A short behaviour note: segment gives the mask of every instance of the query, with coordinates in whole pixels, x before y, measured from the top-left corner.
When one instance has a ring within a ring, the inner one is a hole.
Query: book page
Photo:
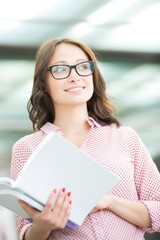
[[[14,180],[11,179],[7,177],[1,177],[0,180],[0,190],[3,189],[8,189],[13,188],[15,184]]]
[[[6,208],[19,215],[25,218],[29,218],[29,217],[25,211],[23,210],[21,206],[18,202],[19,198],[20,199],[26,202],[33,207],[41,211],[42,210],[44,206],[43,206],[30,198],[22,193],[17,191],[13,189],[0,189],[0,205],[1,205]]]

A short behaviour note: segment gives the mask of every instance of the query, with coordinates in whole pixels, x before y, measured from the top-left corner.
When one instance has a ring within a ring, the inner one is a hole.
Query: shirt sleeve
[[[154,232],[159,230],[160,228],[160,174],[158,169],[156,165],[152,159],[151,156],[141,140],[137,133],[133,130],[134,132],[134,147],[133,151],[134,157],[134,169],[135,167],[134,176],[135,182],[138,196],[139,200],[145,204],[149,212],[151,220],[151,228],[143,228],[144,231],[149,232]]]
[[[10,174],[12,179],[16,180],[16,179],[18,176],[20,171],[23,167],[25,163],[29,157],[31,153],[31,151],[27,146],[25,143],[24,145],[22,140],[19,140],[18,142],[13,145],[12,153],[11,170]],[[24,238],[25,233],[27,230],[31,225],[32,224],[28,221],[18,216],[16,217],[17,223],[17,230],[18,238],[19,240],[23,240]]]
[[[24,236],[29,227],[33,224],[24,219],[18,216],[16,217],[17,219],[17,229],[18,239],[20,240],[24,240]]]

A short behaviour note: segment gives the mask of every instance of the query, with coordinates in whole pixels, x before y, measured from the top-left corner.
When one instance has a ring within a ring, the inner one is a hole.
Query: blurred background
[[[83,0],[79,1],[71,0],[26,0],[6,0],[4,1],[0,0],[0,113],[0,177],[5,176],[9,176],[12,146],[20,137],[32,132],[32,125],[29,120],[26,105],[31,92],[36,50],[44,41],[54,38],[61,37],[72,37],[84,42],[91,47],[98,57],[99,66],[103,74],[106,81],[108,94],[112,97],[113,102],[116,106],[120,120],[124,125],[133,127],[138,133],[147,147],[150,153],[160,170],[160,26],[160,0]],[[13,214],[0,206],[0,240],[17,240],[15,218]],[[146,240],[156,240],[160,239],[160,233],[145,235]]]

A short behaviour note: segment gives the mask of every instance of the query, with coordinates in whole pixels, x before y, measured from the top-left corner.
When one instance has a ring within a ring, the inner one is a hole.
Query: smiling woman
[[[120,180],[108,195],[107,193],[99,201],[86,218],[82,225],[75,230],[71,230],[66,225],[74,203],[74,192],[64,186],[58,190],[54,185],[53,190],[49,197],[41,213],[21,200],[19,203],[26,212],[32,219],[32,223],[25,219],[17,216],[18,235],[20,240],[47,240],[57,239],[61,240],[76,239],[91,240],[95,239],[102,240],[120,239],[127,240],[143,240],[145,232],[157,232],[160,228],[160,174],[149,153],[138,135],[132,128],[123,126],[119,122],[115,115],[115,111],[110,99],[106,93],[106,88],[105,81],[99,69],[96,58],[92,50],[83,43],[72,39],[65,38],[51,40],[43,44],[37,52],[34,77],[32,92],[28,102],[28,109],[35,133],[25,136],[15,143],[13,147],[11,173],[12,178],[16,179],[24,165],[29,157],[40,143],[50,132],[55,132],[62,136],[92,157],[104,167],[110,170],[119,176]]]
[[[49,122],[51,128],[57,126],[53,120],[56,113],[54,107],[53,103],[57,106],[56,110],[60,109],[59,101],[53,102],[49,89],[39,86],[45,91],[39,91],[35,92],[33,116],[33,122],[29,120],[26,105],[31,93],[32,85],[33,68],[35,61],[35,52],[42,42],[52,38],[69,36],[85,42],[94,50],[98,57],[100,70],[103,70],[103,75],[104,79],[107,83],[107,92],[114,102],[123,125],[130,126],[136,130],[144,142],[155,162],[160,153],[160,126],[159,122],[160,116],[160,29],[159,25],[160,21],[160,1],[156,0],[120,0],[114,0],[110,1],[102,0],[96,0],[78,1],[76,5],[74,0],[13,0],[1,1],[0,10],[0,111],[0,175],[4,176],[9,174],[10,156],[4,156],[5,148],[10,155],[11,153],[11,145],[23,136],[32,133],[32,124],[34,124],[36,132],[41,131],[41,127],[45,122]],[[105,156],[113,156],[110,152],[110,147],[114,144],[105,141],[105,144],[98,145],[98,136],[92,135],[95,128],[91,125],[87,139],[79,128],[82,122],[74,121],[74,116],[82,117],[82,110],[75,110],[74,115],[66,111],[60,118],[65,120],[67,125],[65,133],[72,142],[77,135],[76,144],[78,147],[85,137],[82,149],[82,150],[94,155],[96,160],[105,155],[102,150],[108,148],[108,152]],[[82,103],[82,95],[87,90],[85,84],[79,84],[78,87],[65,86],[64,92],[55,99],[59,99],[65,108],[69,110],[69,101],[76,107],[78,103]],[[87,102],[87,112],[95,121],[101,125],[106,125],[97,116],[101,107],[100,97],[103,98],[103,91],[97,91],[97,83],[94,83],[93,97],[90,102]],[[50,78],[52,84],[56,81],[46,69],[50,66],[49,62],[45,68],[46,73]],[[24,148],[20,147],[20,155],[33,144],[26,143]],[[29,157],[24,154],[21,160],[17,159],[15,165],[18,161],[20,165]],[[71,130],[67,121],[69,115],[73,126]],[[116,158],[112,157],[107,163],[110,167]],[[71,69],[71,76],[77,77],[75,69]],[[97,62],[94,61],[94,79],[97,68]],[[64,133],[62,126],[53,130]],[[60,98],[64,93],[67,98],[67,103]],[[96,145],[87,147],[87,143],[94,141]],[[40,83],[46,83],[46,77],[45,73]],[[60,87],[61,81],[66,81],[66,78],[55,83]],[[78,64],[76,62],[68,62],[69,66]],[[116,116],[111,107],[110,111],[112,116]],[[119,225],[116,217],[116,233]],[[102,232],[98,239],[104,238],[102,228]],[[92,216],[91,220],[93,225],[96,220]],[[22,220],[23,225],[21,234],[26,226]],[[126,186],[127,179],[123,184],[122,189]],[[103,228],[108,228],[103,223],[100,218]],[[74,238],[68,232],[68,238]],[[129,196],[121,193],[126,198],[131,198]],[[47,54],[41,58],[45,61]],[[95,98],[99,99],[94,106]],[[108,118],[107,127],[111,123]],[[74,139],[71,133],[74,129]],[[153,233],[150,238],[155,239]],[[122,139],[116,141],[120,144]],[[99,89],[104,89],[103,84]],[[19,156],[19,152],[16,152],[16,156]],[[108,112],[103,114],[109,116]],[[132,167],[133,161],[129,163]],[[94,112],[91,106],[95,107]],[[157,238],[160,239],[160,232]],[[77,128],[73,127],[77,123]],[[116,156],[116,146],[114,148]],[[92,148],[96,150],[94,154]],[[133,238],[129,236],[127,240]],[[104,138],[111,135],[107,134]],[[77,238],[83,239],[83,236]],[[117,164],[122,161],[118,160]],[[91,119],[87,120],[91,123]],[[101,130],[97,127],[97,131]],[[118,238],[120,240],[120,232]],[[137,232],[140,232],[139,227]]]

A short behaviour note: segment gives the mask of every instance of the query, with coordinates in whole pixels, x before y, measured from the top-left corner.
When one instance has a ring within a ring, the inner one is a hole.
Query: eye
[[[83,63],[79,65],[78,64],[78,69],[81,70],[86,70],[90,68],[89,65],[89,63]]]
[[[52,68],[52,72],[55,73],[59,73],[66,72],[67,71],[67,67],[63,66],[55,66]]]

